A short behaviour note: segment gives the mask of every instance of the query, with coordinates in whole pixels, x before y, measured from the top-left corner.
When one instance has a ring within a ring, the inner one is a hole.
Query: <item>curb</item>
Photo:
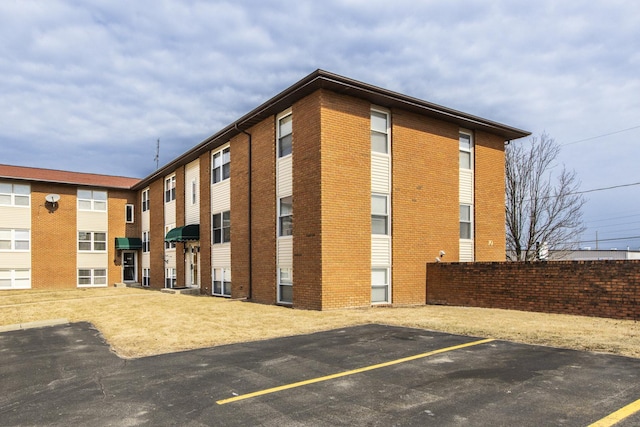
[[[68,319],[52,319],[48,320],[44,320],[24,323],[19,324],[9,325],[0,326],[0,333],[5,332],[20,330],[53,326],[67,324],[69,323]]]

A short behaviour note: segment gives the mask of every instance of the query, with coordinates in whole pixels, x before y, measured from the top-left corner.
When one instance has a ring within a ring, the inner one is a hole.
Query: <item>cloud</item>
[[[329,0],[321,2],[259,1],[140,1],[116,2],[101,0],[80,3],[60,0],[0,1],[0,111],[0,162],[105,173],[143,175],[154,170],[155,141],[160,137],[162,162],[167,162],[318,67],[416,97],[539,133],[546,131],[562,144],[640,124],[639,28],[640,3],[612,0],[586,3],[577,1],[430,1]],[[564,147],[561,161],[578,171],[585,187],[626,182],[640,154],[633,132]]]

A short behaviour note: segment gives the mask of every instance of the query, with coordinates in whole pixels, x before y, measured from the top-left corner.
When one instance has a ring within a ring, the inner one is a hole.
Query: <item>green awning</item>
[[[182,242],[189,241],[200,240],[200,235],[199,224],[186,225],[188,226],[178,227],[173,229],[168,232],[165,237],[165,242]]]
[[[137,250],[142,248],[142,242],[140,238],[115,237],[115,246],[116,250]]]

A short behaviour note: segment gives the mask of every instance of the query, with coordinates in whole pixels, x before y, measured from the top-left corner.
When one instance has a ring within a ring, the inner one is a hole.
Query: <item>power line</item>
[[[616,131],[611,132],[606,134],[596,136],[583,139],[566,143],[560,144],[558,145],[563,146],[570,145],[582,142],[584,142],[600,138],[617,134],[640,128],[640,125],[633,127]]]

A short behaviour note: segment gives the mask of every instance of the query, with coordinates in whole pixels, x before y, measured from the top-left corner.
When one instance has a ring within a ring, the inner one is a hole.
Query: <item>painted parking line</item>
[[[598,421],[588,426],[590,427],[609,427],[614,425],[626,418],[640,411],[640,399],[635,401],[612,413]]]
[[[439,349],[416,355],[364,367],[334,374],[279,386],[233,397],[216,401],[218,405],[226,404],[252,398],[307,385],[321,382],[378,369],[403,363],[435,355],[460,349],[474,346],[494,341],[494,339],[484,339],[480,340]]]

